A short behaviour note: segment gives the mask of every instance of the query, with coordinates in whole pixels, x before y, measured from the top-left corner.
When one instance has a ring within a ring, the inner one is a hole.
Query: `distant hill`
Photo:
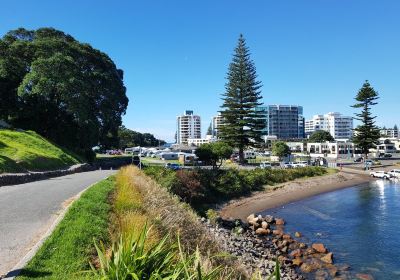
[[[33,131],[24,131],[6,130],[0,129],[0,173],[7,173],[33,171],[53,170],[65,167],[79,163],[80,159],[67,151],[51,143]]]

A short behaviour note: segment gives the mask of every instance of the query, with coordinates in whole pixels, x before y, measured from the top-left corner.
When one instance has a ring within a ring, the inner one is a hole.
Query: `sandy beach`
[[[269,190],[257,192],[249,197],[233,200],[222,206],[221,210],[219,211],[222,218],[235,218],[244,220],[249,215],[252,213],[256,213],[267,209],[277,207],[313,196],[324,193],[369,182],[374,179],[362,172],[345,168],[340,172],[333,174],[317,177],[301,179],[277,185],[269,188]]]

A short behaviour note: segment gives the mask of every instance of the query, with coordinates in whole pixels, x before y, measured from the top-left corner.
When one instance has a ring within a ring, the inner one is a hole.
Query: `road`
[[[111,170],[98,170],[100,171],[85,172],[39,181],[18,185],[0,187],[0,278],[15,266],[29,251],[38,241],[49,228],[56,219],[61,210],[66,207],[73,197],[92,184],[107,177],[115,172]]]

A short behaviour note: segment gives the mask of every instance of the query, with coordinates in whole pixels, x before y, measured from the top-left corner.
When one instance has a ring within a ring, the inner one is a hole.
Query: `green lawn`
[[[114,177],[111,177],[96,184],[82,194],[79,200],[73,203],[64,218],[45,242],[38,252],[23,270],[21,274],[17,279],[86,279],[93,275],[83,272],[90,270],[89,261],[96,254],[94,244],[94,240],[99,241],[99,240],[108,241],[109,235],[108,229],[109,213],[112,207],[109,202],[109,196],[114,187]]]
[[[0,173],[8,172],[10,173],[14,172],[35,171],[52,170],[65,167],[79,163],[79,161],[77,157],[51,143],[39,135],[32,131],[28,131],[0,130]]]

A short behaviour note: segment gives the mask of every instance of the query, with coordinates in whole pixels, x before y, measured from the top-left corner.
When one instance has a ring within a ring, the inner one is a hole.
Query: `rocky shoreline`
[[[352,279],[349,271],[350,267],[347,265],[334,265],[334,254],[328,250],[322,243],[308,244],[301,242],[302,233],[297,232],[292,236],[284,232],[285,220],[268,215],[264,216],[252,214],[246,218],[246,222],[239,220],[217,218],[213,223],[203,217],[202,221],[210,233],[214,235],[224,250],[237,258],[245,267],[249,275],[260,274],[264,277],[273,273],[275,269],[275,261],[278,260],[280,264],[281,279],[294,280],[312,279],[321,280],[325,280],[332,279],[337,280]],[[370,279],[368,278],[362,278],[357,275],[355,279]]]

